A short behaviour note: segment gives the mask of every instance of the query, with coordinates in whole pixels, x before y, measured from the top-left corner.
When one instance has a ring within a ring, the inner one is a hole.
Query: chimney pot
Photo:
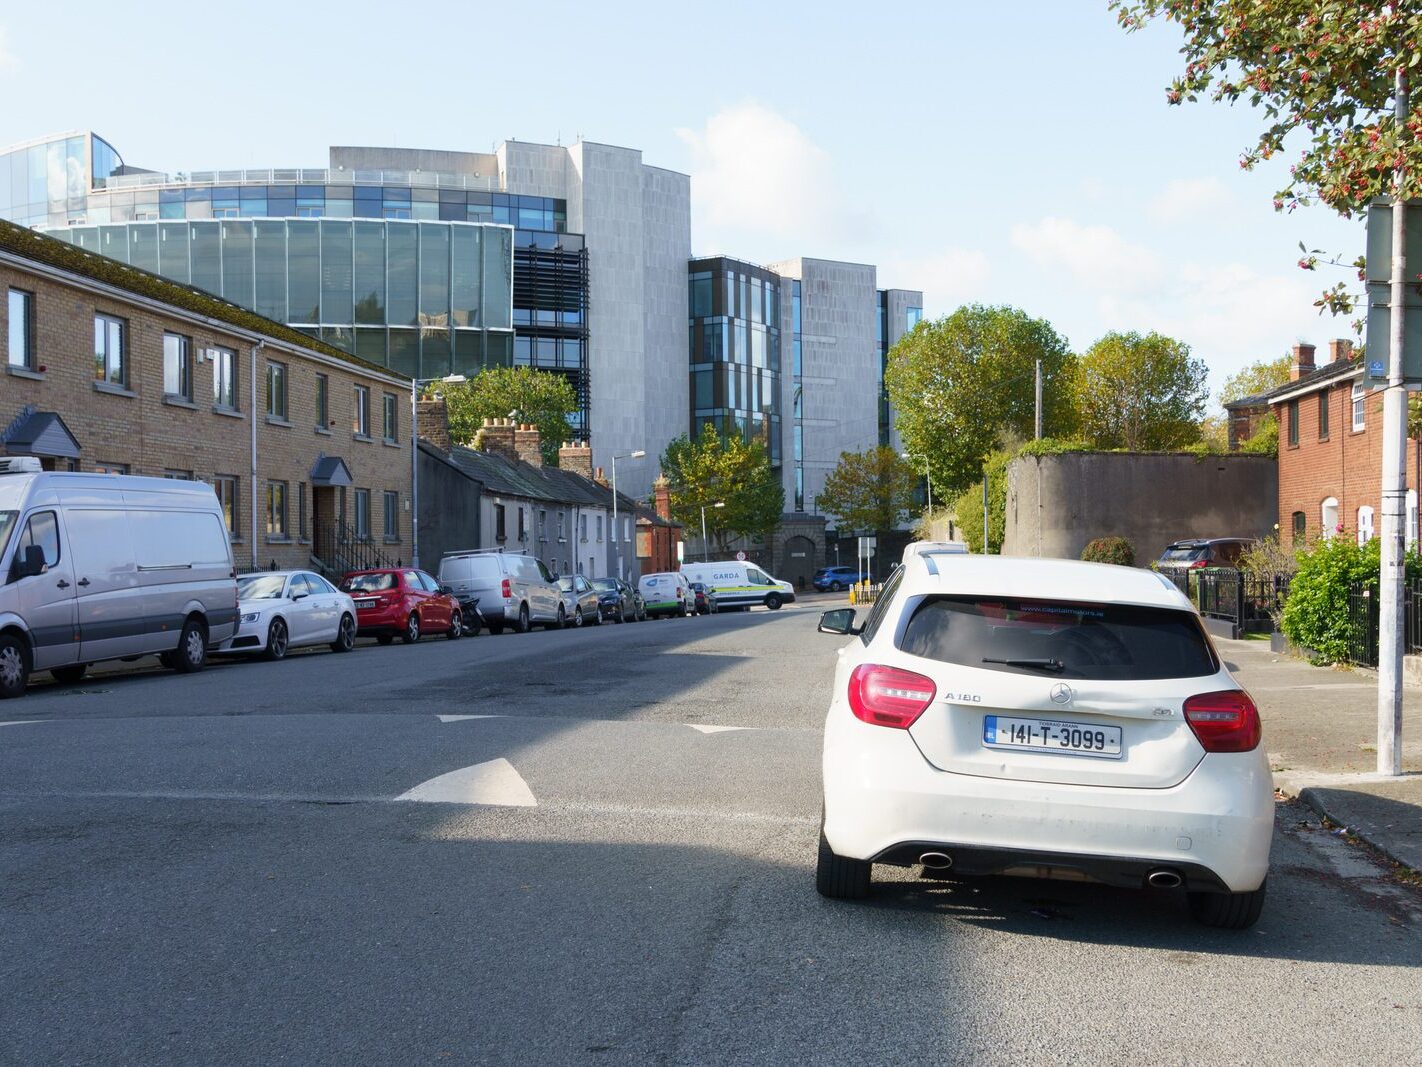
[[[1294,346],[1293,351],[1294,360],[1290,372],[1290,381],[1297,381],[1303,376],[1315,370],[1315,347],[1310,344],[1300,342]]]

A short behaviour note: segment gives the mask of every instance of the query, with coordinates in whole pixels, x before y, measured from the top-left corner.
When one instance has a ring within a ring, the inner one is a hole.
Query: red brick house
[[[1314,345],[1296,344],[1290,382],[1264,395],[1279,422],[1279,496],[1280,540],[1286,545],[1301,545],[1320,536],[1349,536],[1362,542],[1381,533],[1381,392],[1367,392],[1362,384],[1363,366],[1347,341],[1331,341],[1328,361],[1316,364]],[[1419,450],[1417,440],[1409,440],[1407,448],[1407,543],[1414,547],[1418,541]]]

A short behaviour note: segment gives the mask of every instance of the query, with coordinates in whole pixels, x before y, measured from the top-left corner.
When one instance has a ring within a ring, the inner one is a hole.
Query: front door
[[[20,535],[14,557],[19,560],[29,546],[36,545],[44,549],[45,573],[18,580],[17,589],[20,613],[29,629],[34,646],[34,669],[39,670],[76,662],[79,655],[79,636],[76,624],[76,586],[70,554],[62,549],[59,514],[52,509],[31,513]]]
[[[312,490],[312,532],[313,536],[312,555],[326,563],[330,563],[332,559],[330,540],[332,532],[330,528],[333,510],[332,501],[334,490],[330,487],[314,486]]]

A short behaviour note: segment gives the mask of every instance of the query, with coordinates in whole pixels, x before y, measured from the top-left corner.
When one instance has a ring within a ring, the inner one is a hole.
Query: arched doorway
[[[777,577],[792,584],[797,589],[807,589],[816,568],[816,544],[811,538],[797,535],[787,539],[784,545],[781,563]]]

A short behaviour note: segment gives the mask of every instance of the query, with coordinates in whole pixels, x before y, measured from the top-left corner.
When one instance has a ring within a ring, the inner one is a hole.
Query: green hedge
[[[1085,546],[1080,557],[1084,561],[1112,564],[1124,566],[1135,566],[1135,549],[1129,540],[1118,536],[1107,536],[1094,539]]]
[[[1283,633],[1295,644],[1313,650],[1319,663],[1346,662],[1350,645],[1359,637],[1349,611],[1349,592],[1354,585],[1368,590],[1372,597],[1378,597],[1380,570],[1380,541],[1375,538],[1360,546],[1351,538],[1340,536],[1322,541],[1298,553],[1298,570],[1292,580],[1280,622]],[[1422,558],[1413,550],[1406,555],[1406,575],[1410,581],[1422,576]]]

